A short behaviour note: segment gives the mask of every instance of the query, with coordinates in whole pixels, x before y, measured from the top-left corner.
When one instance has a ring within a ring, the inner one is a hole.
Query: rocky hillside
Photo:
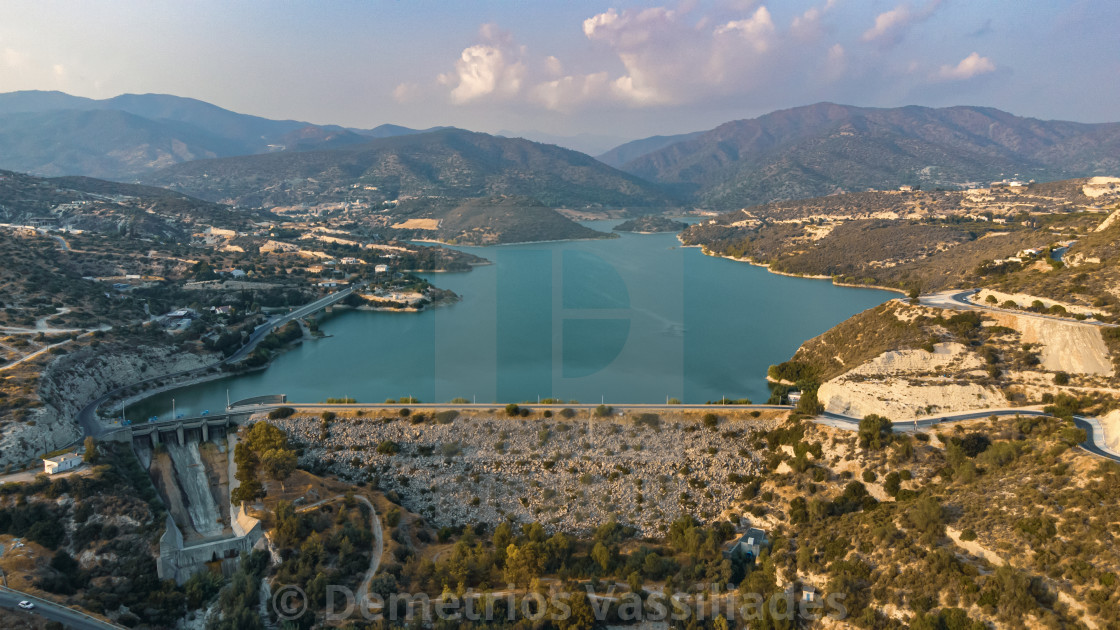
[[[888,109],[876,109],[823,103],[774,112],[755,119],[728,122],[699,136],[673,143],[624,163],[621,169],[646,179],[691,190],[704,205],[719,209],[740,208],[772,201],[822,196],[841,191],[893,188],[906,184],[927,187],[959,187],[970,182],[986,182],[1010,177],[1045,180],[1092,175],[1115,175],[1120,169],[1120,123],[1089,124],[1021,118],[992,108],[972,107],[929,108],[913,106]]]
[[[46,366],[39,377],[35,400],[29,403],[32,411],[22,420],[8,421],[0,429],[0,468],[11,464],[18,465],[78,440],[82,436],[77,421],[78,411],[110,390],[142,380],[206,366],[216,361],[216,356],[202,356],[184,352],[172,347],[140,346],[129,344],[101,344],[96,347],[87,346],[60,356]]]
[[[86,177],[43,178],[9,171],[0,171],[0,222],[21,224],[35,219],[53,227],[66,227],[89,231],[180,240],[188,236],[189,223],[235,227],[255,218],[251,213],[235,213],[227,206],[190,197],[184,194],[160,188],[114,182]]]
[[[1120,261],[1120,249],[1115,245],[1120,223],[1108,218],[1120,202],[1120,179],[1100,177],[1014,187],[985,188],[961,191],[865,192],[767,204],[729,213],[692,226],[681,234],[682,243],[701,246],[709,253],[765,264],[776,271],[801,275],[831,277],[848,284],[866,284],[925,292],[954,288],[993,287],[1009,293],[1027,293],[1076,306],[1098,308],[1115,316],[1120,299],[1120,275],[1114,262]]]
[[[385,198],[434,197],[476,198],[500,195],[529,196],[551,207],[665,207],[673,202],[660,188],[631,175],[615,170],[581,153],[550,145],[453,129],[446,129],[428,133],[378,139],[359,145],[334,150],[261,155],[191,162],[163,169],[143,178],[146,183],[168,187],[200,198],[250,207],[273,207],[305,203],[346,202],[358,191],[370,190]]]

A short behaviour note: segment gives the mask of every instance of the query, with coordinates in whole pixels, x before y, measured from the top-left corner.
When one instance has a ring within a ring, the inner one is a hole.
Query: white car
[[[35,604],[27,600],[23,600],[18,603],[19,608],[26,610],[30,610],[34,608]]]

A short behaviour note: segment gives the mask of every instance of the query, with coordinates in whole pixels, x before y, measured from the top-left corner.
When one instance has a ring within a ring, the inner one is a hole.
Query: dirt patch
[[[390,226],[395,229],[408,229],[431,230],[438,230],[440,225],[440,219],[422,219],[417,218],[411,219]]]

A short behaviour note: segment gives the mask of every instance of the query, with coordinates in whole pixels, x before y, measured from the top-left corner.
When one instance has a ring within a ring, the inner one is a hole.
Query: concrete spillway
[[[211,492],[205,468],[198,449],[198,442],[189,442],[183,446],[170,442],[165,445],[172,460],[178,484],[186,500],[186,507],[195,530],[203,537],[220,536],[224,529],[221,512]]]

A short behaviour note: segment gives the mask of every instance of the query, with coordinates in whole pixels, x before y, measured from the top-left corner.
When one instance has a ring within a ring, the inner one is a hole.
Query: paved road
[[[1092,319],[1088,320],[1081,320],[1014,309],[1008,309],[972,302],[968,298],[980,291],[980,288],[962,291],[947,291],[925,295],[919,298],[921,305],[958,310],[982,310],[1005,313],[1021,316],[1032,317],[1082,325],[1102,327],[1113,327],[1117,324],[1109,324]]]
[[[35,608],[30,611],[25,611],[48,620],[61,622],[68,628],[72,628],[76,630],[103,630],[107,629],[120,630],[122,626],[103,621],[77,611],[15,591],[0,587],[0,608],[16,610],[18,602],[25,600],[29,600],[35,603]],[[0,626],[4,625],[2,619],[4,613],[0,613]]]
[[[296,319],[305,317],[343,299],[353,292],[354,287],[349,287],[340,291],[333,293],[280,317],[272,319],[258,327],[251,335],[246,344],[232,355],[215,364],[197,369],[145,379],[112,390],[90,403],[79,412],[77,418],[84,435],[98,437],[109,430],[116,430],[116,427],[105,427],[97,417],[96,410],[107,401],[129,388],[158,380],[172,379],[199,373],[204,373],[217,366],[234,363],[246,357],[256,346],[259,342],[276,328]]]
[[[320,310],[336,303],[347,297],[353,292],[355,287],[351,286],[326,296],[280,317],[272,319],[257,328],[251,335],[247,343],[232,355],[220,362],[226,364],[234,363],[243,359],[249,354],[262,339],[274,330],[283,326],[290,322],[310,315]]]
[[[894,423],[896,430],[909,431],[932,427],[938,424],[988,418],[992,416],[1050,416],[1038,408],[1008,408],[951,414],[921,419],[911,422],[900,422]],[[1106,445],[1103,428],[1097,418],[1075,416],[1073,419],[1075,426],[1086,431],[1087,439],[1079,444],[1082,449],[1094,455],[1120,463],[1120,453],[1115,452]],[[839,428],[858,431],[859,419],[832,413],[825,412],[816,421]]]

